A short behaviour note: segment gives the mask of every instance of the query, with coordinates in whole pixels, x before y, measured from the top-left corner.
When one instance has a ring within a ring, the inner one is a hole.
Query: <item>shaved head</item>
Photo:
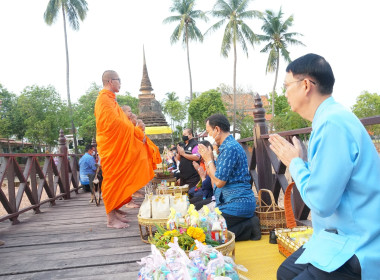
[[[121,83],[121,81],[117,72],[112,70],[107,70],[103,73],[102,78],[102,80],[104,89],[108,90],[116,94],[116,93],[120,91]]]
[[[131,112],[131,107],[127,105],[124,105],[121,107],[123,111],[129,119],[131,119],[132,111]]]

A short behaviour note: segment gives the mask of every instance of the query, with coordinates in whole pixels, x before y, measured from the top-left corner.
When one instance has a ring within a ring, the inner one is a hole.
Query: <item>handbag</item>
[[[176,213],[181,213],[182,217],[185,217],[185,214],[186,216],[189,205],[189,201],[187,195],[182,195],[181,193],[177,193],[172,196],[170,196],[170,207],[174,209],[175,209]]]
[[[139,216],[141,216],[143,218],[152,218],[152,194],[147,194],[146,193],[145,198],[140,207],[139,212]]]
[[[170,195],[166,195],[158,194],[160,195],[156,195],[152,196],[152,218],[155,219],[163,219],[167,218],[170,214]]]

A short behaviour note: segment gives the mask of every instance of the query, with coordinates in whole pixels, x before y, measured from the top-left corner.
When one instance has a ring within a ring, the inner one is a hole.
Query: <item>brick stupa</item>
[[[139,113],[138,118],[142,120],[146,127],[145,132],[154,143],[162,150],[164,146],[170,145],[172,138],[172,131],[168,124],[162,111],[161,105],[155,98],[155,94],[151,92],[154,91],[153,90],[148,74],[145,57],[145,51],[143,48],[143,75],[141,83],[139,98]]]

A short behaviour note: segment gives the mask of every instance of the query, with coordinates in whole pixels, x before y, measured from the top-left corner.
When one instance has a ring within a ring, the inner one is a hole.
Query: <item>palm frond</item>
[[[261,29],[265,35],[257,35],[258,39],[264,42],[269,42],[260,52],[265,53],[269,52],[266,69],[266,73],[275,71],[278,67],[277,63],[280,55],[288,62],[290,61],[290,57],[287,48],[287,44],[298,45],[305,45],[301,42],[293,38],[296,36],[303,35],[294,32],[290,33],[286,33],[289,27],[291,27],[293,23],[293,16],[288,17],[285,21],[282,20],[283,16],[282,8],[281,7],[277,14],[270,10],[266,10],[262,18],[263,22]]]
[[[232,7],[226,2],[223,0],[217,0],[213,8],[213,15],[217,17],[224,17],[230,15],[233,11]],[[217,12],[217,14],[214,14],[214,12]]]
[[[248,19],[257,18],[261,18],[262,13],[259,11],[253,10],[249,10],[251,11],[245,11],[241,13],[238,14],[240,19]]]
[[[70,25],[73,29],[74,30],[78,30],[79,28],[79,22],[78,15],[75,10],[73,6],[69,5],[66,5],[65,8],[66,14]]]
[[[179,34],[180,26],[181,25],[177,25],[172,34],[170,38],[170,43],[173,44],[177,42],[178,41],[181,34]]]
[[[192,24],[193,25],[189,26],[189,30],[191,30],[190,34],[192,35],[188,37],[190,38],[189,39],[197,41],[203,42],[204,37],[203,36],[202,32],[197,28],[198,27]]]
[[[232,1],[234,2],[234,6],[233,9],[236,10],[236,13],[239,14],[245,11],[248,6],[248,5],[251,0],[240,0],[236,1]]]
[[[287,49],[285,48],[281,48],[281,54],[288,63],[291,62],[290,55]]]
[[[221,51],[221,55],[225,57],[228,57],[228,54],[231,48],[232,38],[233,29],[230,23],[228,24],[227,24],[225,29],[223,38],[222,42]]]
[[[182,15],[178,15],[176,16],[171,16],[164,19],[163,22],[165,24],[174,22],[179,21],[180,21],[182,17],[180,16]]]
[[[271,43],[269,43],[259,52],[265,53],[272,49],[274,46],[274,44],[270,42]]]
[[[244,36],[251,44],[253,46],[254,43],[257,42],[258,42],[258,38],[254,32],[252,31],[250,27],[243,22],[241,24],[241,30]]]
[[[206,36],[209,32],[212,33],[210,32],[215,32],[217,30],[223,25],[226,20],[227,19],[223,19],[221,20],[210,27],[205,33]]]
[[[49,0],[47,7],[44,13],[44,19],[47,24],[50,25],[55,22],[58,12],[61,9],[60,0]]]
[[[267,62],[266,69],[266,75],[269,72],[274,72],[276,70],[277,64],[278,52],[276,48],[274,47],[272,48],[271,48]]]

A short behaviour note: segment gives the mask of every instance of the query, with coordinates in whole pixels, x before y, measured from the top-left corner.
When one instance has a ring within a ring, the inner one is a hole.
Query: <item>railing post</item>
[[[70,187],[69,174],[68,163],[69,165],[68,156],[68,149],[66,145],[66,139],[64,135],[64,133],[62,129],[60,129],[59,142],[59,147],[60,153],[64,155],[63,156],[61,166],[61,171],[60,169],[61,175],[61,179],[65,190],[65,194],[64,198],[69,200],[70,196]]]
[[[272,170],[270,160],[266,151],[264,140],[259,137],[264,134],[268,133],[265,116],[265,111],[259,94],[254,95],[254,102],[255,108],[253,109],[254,121],[254,136],[255,158],[257,168],[258,180],[258,186],[255,186],[259,189],[267,189],[271,190],[272,186],[272,179],[273,181]]]

